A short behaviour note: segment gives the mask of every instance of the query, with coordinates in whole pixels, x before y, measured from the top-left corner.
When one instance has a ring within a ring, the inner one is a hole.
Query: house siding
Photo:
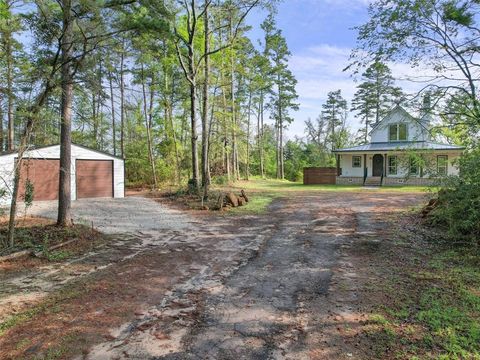
[[[364,169],[364,158],[363,154],[343,154],[341,155],[340,156],[340,167],[342,172],[341,175],[345,177],[362,177],[363,179]],[[353,167],[353,156],[360,156],[361,158],[361,167]]]
[[[398,123],[407,123],[407,141],[429,141],[430,137],[426,128],[421,124],[419,120],[415,119],[399,108],[393,111],[378,124],[377,127],[372,130],[370,134],[371,140],[372,143],[379,142],[389,142],[389,126]]]
[[[120,198],[124,197],[124,161],[118,158],[79,146],[72,144],[71,179],[71,188],[72,200],[76,200],[76,160],[113,160],[113,193],[115,198]],[[7,195],[0,200],[0,205],[6,205],[10,203],[11,199],[11,192],[13,189],[14,165],[18,153],[14,153],[6,155],[0,156],[0,188],[7,189]],[[41,148],[27,151],[24,155],[24,158],[55,159],[59,159],[60,155],[60,145],[55,145],[49,147]]]

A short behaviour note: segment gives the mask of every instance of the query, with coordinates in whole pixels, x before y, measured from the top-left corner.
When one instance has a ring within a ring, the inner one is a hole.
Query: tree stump
[[[233,193],[228,193],[225,198],[228,203],[230,203],[233,207],[237,207],[238,205],[238,197]]]
[[[245,202],[249,202],[249,200],[244,190],[242,188],[241,193],[242,196],[245,200]]]
[[[246,201],[244,197],[238,197],[238,206],[244,206],[246,203]]]
[[[217,208],[218,210],[222,210],[224,206],[224,195],[223,194],[219,195],[219,196],[217,200]]]

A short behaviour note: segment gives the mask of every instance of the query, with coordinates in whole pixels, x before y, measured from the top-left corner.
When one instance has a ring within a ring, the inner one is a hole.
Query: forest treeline
[[[297,108],[296,80],[288,67],[289,50],[281,31],[275,23],[275,2],[258,0],[204,1],[34,1],[0,0],[1,69],[0,74],[0,148],[7,150],[19,148],[28,120],[34,120],[28,140],[30,145],[46,145],[60,142],[62,125],[66,116],[71,124],[71,141],[126,158],[127,179],[130,184],[157,186],[159,182],[190,182],[196,189],[211,182],[212,176],[233,180],[251,175],[284,177],[284,130],[292,120],[290,113]],[[261,24],[263,35],[257,44],[248,37],[248,14],[261,8],[269,14]]]
[[[295,78],[288,66],[290,54],[287,43],[275,20],[275,1],[258,0],[200,1],[98,1],[76,2],[0,0],[0,65],[0,149],[11,151],[21,146],[22,137],[31,121],[26,144],[37,146],[55,144],[61,141],[62,123],[72,130],[65,139],[126,158],[126,174],[128,185],[157,186],[161,183],[189,184],[207,194],[208,184],[258,176],[300,180],[304,166],[334,166],[333,149],[352,143],[366,141],[368,129],[401,95],[387,66],[375,61],[363,75],[361,89],[356,95],[351,107],[364,125],[358,135],[350,133],[346,125],[347,114],[350,109],[340,90],[330,92],[318,118],[306,121],[304,138],[286,139],[284,132],[293,120],[292,113],[298,108]],[[249,14],[260,9],[267,15],[260,25],[261,38],[251,40]]]
[[[395,104],[420,97],[402,93],[396,85],[387,64],[394,62],[408,63],[414,67],[427,66],[431,71],[425,76],[419,75],[416,81],[425,85],[419,94],[427,92],[432,99],[432,111],[439,121],[433,130],[454,142],[467,145],[468,153],[465,159],[477,159],[480,110],[477,92],[479,33],[477,24],[479,3],[458,0],[376,0],[369,8],[369,21],[357,28],[359,45],[353,50],[348,70],[360,79],[352,104],[348,104],[339,90],[330,92],[317,119],[306,121],[305,138],[286,139],[285,131],[293,120],[293,112],[298,108],[295,77],[287,65],[290,53],[286,40],[275,21],[275,0],[81,0],[0,0],[0,149],[10,151],[17,149],[19,162],[28,146],[61,143],[61,169],[70,169],[70,145],[72,141],[126,158],[127,181],[131,185],[157,185],[162,182],[189,184],[194,191],[208,195],[208,185],[213,181],[224,182],[252,176],[300,179],[302,166],[326,166],[335,164],[331,150],[348,144],[366,142],[369,129]],[[59,225],[70,224],[70,171],[60,171]],[[260,25],[261,37],[252,40],[249,35],[251,14],[260,10],[267,15]],[[350,110],[361,124],[360,131],[353,135],[346,125],[347,114]],[[476,171],[471,161],[465,160],[462,174]],[[458,180],[474,182],[475,175]]]

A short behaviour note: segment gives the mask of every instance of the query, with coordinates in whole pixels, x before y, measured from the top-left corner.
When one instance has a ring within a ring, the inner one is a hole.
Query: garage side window
[[[352,167],[355,168],[360,168],[361,166],[361,156],[353,156],[352,159]]]

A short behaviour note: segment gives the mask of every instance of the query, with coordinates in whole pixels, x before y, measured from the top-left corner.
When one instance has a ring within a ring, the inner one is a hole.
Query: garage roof
[[[409,150],[463,150],[464,147],[455,145],[434,143],[435,142],[421,141],[404,141],[400,142],[385,142],[371,143],[347,148],[343,148],[333,151],[337,153],[346,152],[359,152],[382,151]]]
[[[102,154],[115,158],[122,160],[124,160],[124,158],[119,156],[117,156],[107,152],[92,148],[72,142],[72,145],[86,149],[90,151],[96,152]],[[32,145],[28,147],[27,151],[29,151],[47,148],[61,145],[59,144],[52,144],[50,145],[46,145],[38,146]],[[14,154],[18,152],[18,150],[15,150],[11,151],[6,151],[0,152],[0,156],[2,156]]]

